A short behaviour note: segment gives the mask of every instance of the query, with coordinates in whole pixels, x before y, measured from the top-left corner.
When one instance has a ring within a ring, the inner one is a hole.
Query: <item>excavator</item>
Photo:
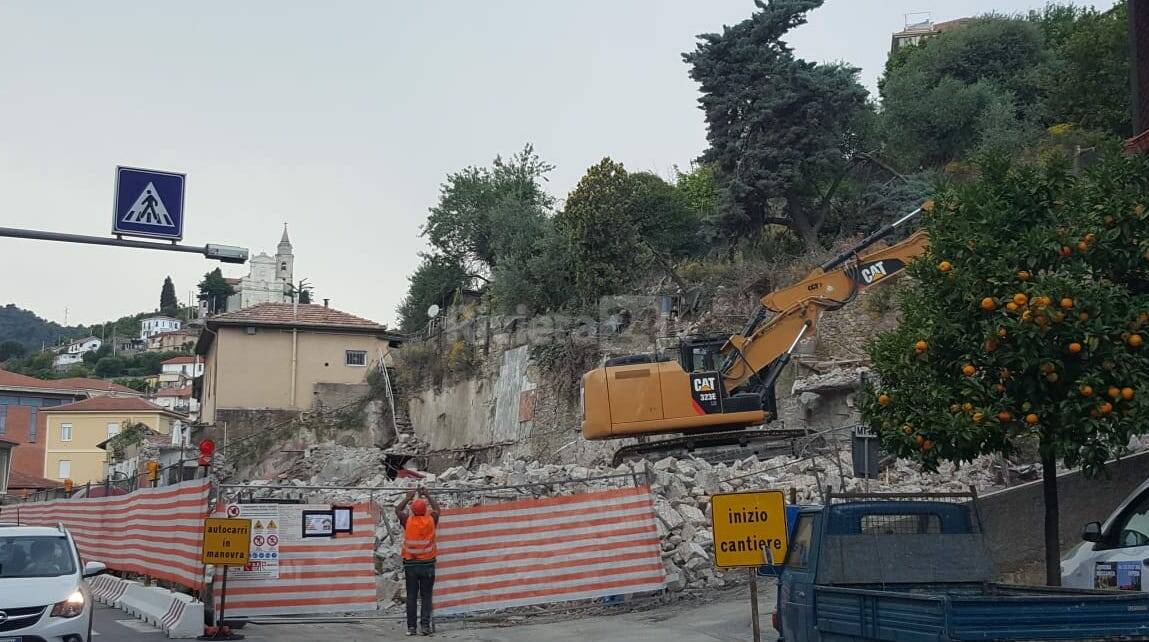
[[[884,226],[823,264],[797,283],[771,292],[761,299],[759,308],[740,333],[729,337],[689,336],[680,341],[676,350],[609,358],[603,366],[582,375],[582,435],[587,440],[638,438],[639,443],[622,447],[614,456],[615,465],[627,460],[718,447],[746,448],[754,443],[797,437],[793,430],[760,428],[766,422],[778,417],[774,384],[804,336],[815,329],[821,312],[834,311],[850,303],[859,293],[904,271],[911,260],[925,252],[929,242],[925,231],[917,231],[896,244],[870,251],[871,247],[919,215],[927,204]],[[676,434],[680,437],[651,441],[649,437]]]

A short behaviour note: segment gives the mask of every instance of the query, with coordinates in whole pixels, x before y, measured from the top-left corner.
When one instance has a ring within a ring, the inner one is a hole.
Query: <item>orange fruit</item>
[[[938,270],[944,273],[949,272],[952,268],[952,264],[947,261],[941,261],[938,265]]]
[[[1096,237],[1093,233],[1087,233],[1083,238],[1084,242],[1088,243],[1092,243],[1094,242]]]
[[[928,348],[928,344],[924,340],[920,340],[916,342],[914,347],[917,352],[925,352]]]
[[[1134,390],[1130,387],[1126,387],[1121,389],[1121,398],[1127,401],[1134,399],[1135,394]]]
[[[1058,374],[1055,372],[1051,372],[1045,375],[1046,380],[1050,383],[1056,383],[1059,378]]]
[[[1079,392],[1082,397],[1089,397],[1093,395],[1093,390],[1091,386],[1087,385],[1084,385],[1079,388]]]
[[[1008,368],[1002,368],[1000,371],[1000,379],[1004,381],[1005,380],[1010,380],[1012,375],[1011,372]]]
[[[1008,336],[1008,332],[1006,328],[1005,327],[1002,327],[998,328],[997,333],[998,337],[1004,338]]]
[[[1019,309],[1018,305],[1011,301],[1005,305],[1006,309],[1010,312],[1015,312]]]
[[[1033,319],[1033,315],[1030,310],[1026,310],[1022,312],[1020,319],[1024,322],[1028,322]]]
[[[1111,413],[1113,408],[1111,404],[1107,402],[1100,404],[1098,409],[1101,415],[1107,415]]]
[[[1017,293],[1012,297],[1012,301],[1019,306],[1025,305],[1028,301],[1028,297],[1023,293]]]
[[[925,439],[922,435],[917,435],[915,438],[915,442],[916,442],[918,446],[920,446],[924,443]]]
[[[973,423],[980,423],[984,417],[984,413],[978,412],[973,413],[972,418]]]
[[[1078,252],[1083,253],[1087,252],[1088,248],[1088,244],[1084,241],[1082,241],[1077,244],[1077,248]]]
[[[1110,386],[1107,391],[1107,395],[1112,399],[1116,399],[1120,397],[1121,393],[1120,389],[1114,386]]]
[[[1055,367],[1053,363],[1045,362],[1040,367],[1041,372],[1047,374],[1055,371]]]
[[[884,394],[879,395],[877,400],[880,406],[887,406],[890,402],[890,396]]]
[[[1077,342],[1073,342],[1068,345],[1067,349],[1070,354],[1076,354],[1080,353],[1082,349],[1082,345]]]
[[[1002,411],[998,413],[997,418],[999,422],[1004,423],[1010,422],[1012,419],[1012,414],[1007,411]]]
[[[1059,323],[1065,320],[1065,314],[1060,311],[1056,311],[1052,317],[1054,322],[1058,322]]]
[[[962,367],[962,373],[966,376],[973,376],[976,372],[976,368],[971,364],[967,364]]]
[[[1062,246],[1059,251],[1060,256],[1065,257],[1069,257],[1072,253],[1072,249],[1067,246]],[[1147,252],[1147,260],[1149,260],[1149,252]]]
[[[925,440],[921,445],[922,451],[930,451],[933,447],[933,442],[929,440]]]
[[[987,352],[991,352],[996,351],[999,345],[997,341],[993,339],[988,339],[985,344],[985,348]]]
[[[1060,300],[1060,307],[1064,310],[1072,309],[1074,306],[1074,299],[1066,297]]]
[[[1031,413],[1025,416],[1025,422],[1029,425],[1036,425],[1040,420],[1038,414]]]
[[[1023,270],[1017,273],[1017,277],[1020,281],[1025,282],[1029,280],[1031,275],[1029,271]]]
[[[980,308],[984,311],[992,311],[996,309],[996,304],[993,298],[989,297],[986,297],[981,300],[980,304]]]
[[[1089,320],[1089,315],[1087,312],[1083,311],[1078,314],[1078,319],[1083,322]]]
[[[1143,344],[1143,340],[1140,334],[1132,334],[1127,340],[1128,345],[1134,348],[1138,348]]]
[[[1006,387],[1002,384],[998,383],[994,385],[995,392],[996,391],[1000,393],[1004,393],[1006,391]]]
[[[962,405],[962,409],[967,412],[971,411],[973,408],[972,404],[968,402],[967,402]]]

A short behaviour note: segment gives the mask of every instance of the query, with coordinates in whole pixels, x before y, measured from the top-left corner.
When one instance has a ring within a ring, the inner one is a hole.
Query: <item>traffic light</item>
[[[63,482],[64,486],[64,490],[66,494],[71,494],[73,490],[74,484],[72,479],[65,479]]]
[[[147,469],[148,479],[149,481],[154,482],[158,481],[159,477],[159,463],[154,460],[149,460],[146,465]]]

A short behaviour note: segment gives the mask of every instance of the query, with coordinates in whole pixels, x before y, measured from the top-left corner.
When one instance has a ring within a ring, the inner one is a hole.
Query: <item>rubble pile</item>
[[[400,598],[403,588],[399,549],[403,535],[389,507],[397,503],[406,489],[424,484],[447,508],[514,499],[572,494],[617,487],[649,479],[654,499],[655,522],[670,590],[711,589],[741,580],[714,568],[709,502],[711,494],[766,488],[793,490],[797,503],[818,503],[826,486],[848,491],[923,492],[965,491],[972,485],[981,491],[994,487],[1000,473],[993,458],[985,457],[959,468],[945,462],[937,473],[925,473],[908,461],[894,461],[877,480],[854,479],[849,448],[801,457],[779,456],[763,460],[753,456],[740,461],[713,464],[698,458],[678,459],[669,457],[653,463],[625,463],[615,469],[511,460],[498,465],[483,464],[474,468],[454,467],[437,474],[419,472],[392,479],[384,464],[385,454],[381,450],[329,444],[317,447],[288,473],[295,476],[276,482],[254,482],[247,492],[255,497],[302,498],[310,502],[376,502],[383,508],[377,532],[377,568],[381,600]],[[341,487],[328,490],[298,490],[316,486]]]

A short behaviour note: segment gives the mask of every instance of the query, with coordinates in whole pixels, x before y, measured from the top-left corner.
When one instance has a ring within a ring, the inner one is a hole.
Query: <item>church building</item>
[[[241,279],[228,279],[236,292],[227,299],[227,311],[235,311],[262,303],[292,303],[291,288],[293,281],[293,249],[285,224],[282,236],[274,256],[261,252],[249,260],[250,273]]]

